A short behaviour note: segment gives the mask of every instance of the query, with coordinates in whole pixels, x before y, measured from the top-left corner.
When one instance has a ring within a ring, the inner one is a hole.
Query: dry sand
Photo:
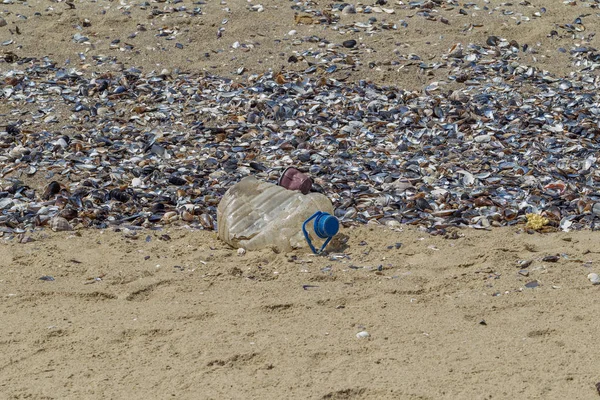
[[[31,243],[4,242],[1,248],[1,311],[0,391],[4,398],[62,398],[309,399],[551,399],[593,399],[598,375],[597,333],[599,312],[598,291],[585,277],[600,261],[596,237],[588,232],[528,236],[514,228],[490,231],[458,230],[456,239],[434,237],[406,227],[400,232],[377,226],[342,230],[350,238],[344,251],[349,256],[335,261],[302,253],[274,254],[271,250],[240,255],[217,240],[214,233],[177,230],[140,232],[134,240],[118,232],[85,231],[75,234],[39,233]],[[518,260],[533,260],[527,277],[519,274]],[[543,257],[559,253],[566,255],[557,262],[542,262]],[[371,338],[357,339],[356,333],[366,330]],[[44,275],[53,276],[55,281],[39,280]],[[535,280],[539,287],[524,287]]]
[[[116,231],[83,231],[61,234],[46,231],[33,234],[33,243],[0,238],[0,399],[174,398],[191,399],[586,399],[597,397],[595,383],[600,381],[597,341],[600,289],[585,278],[589,272],[599,272],[598,232],[581,232],[527,235],[517,227],[489,231],[457,230],[455,239],[430,236],[407,226],[400,232],[380,227],[346,228],[348,258],[333,260],[300,252],[279,255],[267,250],[241,256],[217,240],[215,234],[175,228],[139,233],[136,240]],[[538,54],[524,53],[522,62],[563,75],[571,69],[567,55],[556,48],[595,43],[596,11],[586,1],[572,5],[556,0],[524,5],[495,2],[475,2],[481,9],[467,8],[468,16],[458,14],[463,5],[438,7],[438,21],[429,21],[391,0],[388,5],[396,14],[343,15],[338,25],[375,18],[408,22],[408,27],[374,34],[340,33],[320,25],[294,25],[293,3],[285,1],[226,2],[195,5],[187,0],[177,4],[151,1],[145,10],[116,1],[76,2],[73,11],[64,2],[34,1],[0,4],[0,14],[9,24],[0,28],[0,41],[15,40],[1,49],[25,57],[50,57],[59,63],[101,72],[112,71],[110,64],[95,65],[93,55],[115,57],[126,66],[142,66],[145,72],[165,68],[224,75],[243,81],[251,74],[280,69],[305,70],[307,62],[287,63],[289,56],[317,46],[311,42],[294,45],[288,31],[297,30],[295,38],[316,35],[336,44],[351,38],[359,41],[358,65],[338,71],[332,76],[350,81],[361,79],[419,90],[432,81],[443,81],[451,71],[437,70],[423,75],[415,64],[385,65],[401,55],[415,54],[433,63],[455,43],[482,43],[490,33],[534,47]],[[178,12],[149,18],[153,10],[182,6],[203,8],[204,16],[190,17]],[[575,38],[559,27],[583,14],[588,29]],[[177,31],[174,41],[157,36],[160,27]],[[526,277],[519,274],[518,260],[533,260]],[[76,44],[70,39],[77,31],[90,38],[89,44]],[[235,41],[255,45],[248,53],[230,47]],[[247,11],[247,4],[263,4],[263,13]],[[544,256],[563,254],[556,263],[542,261]],[[323,10],[330,3],[318,1],[311,7]],[[363,329],[371,335],[366,340],[355,337]],[[516,25],[520,13],[532,20]],[[539,19],[533,16],[543,6],[548,10]],[[134,46],[132,51],[118,50],[126,42]],[[92,26],[76,29],[86,17]],[[551,30],[558,30],[559,37],[547,37]],[[241,75],[234,74],[242,66],[248,71]],[[39,280],[49,274],[55,281]],[[539,287],[524,287],[535,280]],[[440,23],[441,15],[451,24]]]

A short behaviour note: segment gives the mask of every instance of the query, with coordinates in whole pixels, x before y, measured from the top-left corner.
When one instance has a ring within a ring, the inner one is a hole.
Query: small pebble
[[[246,254],[246,250],[243,248],[239,248],[237,251],[238,256],[242,256]]]

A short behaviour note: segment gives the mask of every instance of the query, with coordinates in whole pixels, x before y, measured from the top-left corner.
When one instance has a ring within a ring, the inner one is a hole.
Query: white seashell
[[[408,180],[401,178],[391,183],[385,183],[381,186],[386,190],[391,189],[401,192],[403,192],[409,189],[413,189],[414,187]]]
[[[50,210],[47,206],[43,206],[38,210],[37,214],[40,215],[45,215],[49,214]]]
[[[240,256],[242,256],[246,254],[246,250],[244,248],[240,248],[237,250],[237,254]]]
[[[600,284],[600,275],[599,275],[596,273],[589,273],[587,277],[592,283],[592,284],[596,285]]]
[[[462,181],[464,185],[469,186],[467,185],[472,185],[475,181],[475,179],[473,175],[469,172],[464,170],[457,170],[456,172],[464,175]]]
[[[12,207],[13,203],[14,204],[12,199],[8,198],[2,198],[4,199],[0,199],[0,209],[4,209]]]
[[[343,220],[348,219],[354,218],[358,213],[358,212],[355,208],[351,207],[345,212],[342,218]]]
[[[162,220],[164,222],[171,222],[177,219],[178,215],[177,216],[177,212],[173,211],[168,211],[170,212],[167,212],[163,215]]]
[[[140,187],[144,184],[143,183],[142,179],[138,178],[133,178],[132,181],[131,186],[134,187]]]
[[[186,209],[185,210],[191,213],[193,213],[196,207],[197,206],[191,203],[187,203],[189,204],[185,204],[182,206]]]
[[[346,15],[351,14],[355,14],[356,12],[356,8],[352,5],[347,5],[343,8],[342,13]]]
[[[565,232],[569,232],[571,230],[570,227],[571,227],[573,223],[568,217],[563,217],[565,218],[562,218],[559,224],[560,228]]]
[[[370,336],[370,334],[366,331],[362,331],[356,334],[356,336],[357,338],[362,339],[369,338]]]
[[[9,152],[9,156],[13,159],[17,159],[23,156],[29,149],[21,145],[17,145],[17,146],[10,150]]]

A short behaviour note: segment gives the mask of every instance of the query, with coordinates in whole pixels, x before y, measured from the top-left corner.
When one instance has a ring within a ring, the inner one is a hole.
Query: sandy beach
[[[597,324],[597,287],[591,286],[585,276],[600,260],[593,236],[586,232],[540,236],[499,228],[489,232],[459,231],[457,240],[433,237],[408,228],[396,232],[379,226],[342,230],[349,237],[347,258],[333,260],[308,254],[275,254],[270,250],[239,255],[208,233],[173,229],[162,232],[141,232],[134,238],[125,238],[122,232],[83,232],[75,234],[40,234],[33,243],[4,243],[1,267],[3,272],[1,386],[6,398],[313,398],[317,399],[380,398],[423,399],[446,398],[594,398],[597,363],[594,347]],[[532,261],[526,277],[520,274],[519,260]],[[558,262],[543,262],[544,256],[562,254]],[[355,335],[365,330],[371,336],[360,340]],[[40,276],[53,276],[54,281],[39,280]],[[538,287],[525,286],[535,281]]]
[[[54,232],[47,226],[24,232],[3,231],[0,240],[0,399],[596,399],[600,378],[597,345],[600,286],[591,283],[587,275],[599,272],[598,231],[561,229],[557,221],[550,233],[528,231],[523,224],[482,229],[447,227],[446,233],[434,236],[415,225],[345,224],[327,256],[315,256],[304,250],[278,254],[269,249],[241,254],[217,239],[216,231],[191,229],[181,220],[157,229],[93,228],[74,227],[74,231]],[[446,91],[461,87],[451,68],[419,67],[420,63],[441,64],[456,43],[484,45],[491,35],[518,42],[519,63],[565,78],[577,69],[569,50],[578,46],[596,47],[597,4],[591,1],[497,2],[402,2],[352,3],[357,13],[347,13],[327,2],[251,1],[30,1],[5,0],[0,6],[0,73],[27,68],[15,60],[46,57],[64,68],[75,68],[85,74],[117,75],[120,68],[133,68],[175,76],[182,72],[229,78],[243,85],[265,73],[291,71],[351,84],[365,79],[379,85],[423,92],[434,83]],[[47,186],[49,168],[39,168],[34,174],[2,164],[1,192],[17,178],[41,194]],[[23,102],[17,106],[0,98],[0,130],[25,118],[43,105]],[[330,70],[314,55],[322,42],[353,54]],[[50,121],[24,127],[33,133],[46,129],[72,135],[75,131],[68,127],[69,108],[57,103],[60,123]],[[11,85],[8,78],[0,83],[1,90]],[[343,42],[356,40],[350,51]]]

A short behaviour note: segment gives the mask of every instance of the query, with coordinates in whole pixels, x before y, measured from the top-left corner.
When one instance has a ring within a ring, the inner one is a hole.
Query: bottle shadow
[[[348,242],[350,238],[347,234],[340,233],[333,237],[331,241],[327,247],[327,253],[344,253],[349,247]]]

